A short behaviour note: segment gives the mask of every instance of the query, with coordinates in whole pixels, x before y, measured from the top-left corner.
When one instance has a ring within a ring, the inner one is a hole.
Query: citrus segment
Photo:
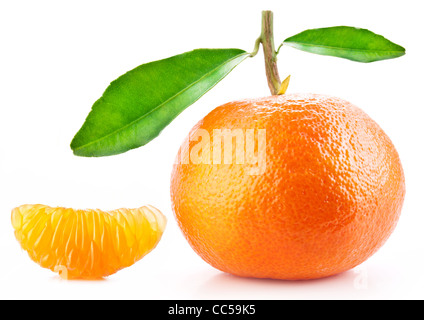
[[[105,212],[97,209],[77,210],[66,208],[55,208],[38,204],[36,205],[24,205],[13,209],[11,218],[16,238],[24,250],[28,252],[31,259],[43,267],[59,273],[62,277],[70,279],[74,278],[91,279],[99,278],[108,276],[123,268],[130,266],[154,249],[160,240],[166,225],[166,218],[160,211],[152,206],[146,206],[136,209],[119,209]]]

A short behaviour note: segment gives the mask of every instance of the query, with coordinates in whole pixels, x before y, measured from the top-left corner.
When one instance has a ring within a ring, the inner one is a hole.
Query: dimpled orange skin
[[[266,168],[263,174],[255,175],[247,173],[252,164],[236,164],[234,160],[235,141],[233,141],[233,164],[186,164],[191,149],[199,141],[189,141],[189,148],[181,147],[171,177],[171,197],[176,218],[181,229],[192,248],[207,262],[219,270],[246,277],[285,279],[290,280],[320,278],[346,271],[360,264],[376,252],[385,242],[393,231],[399,218],[405,193],[404,175],[398,154],[389,138],[377,124],[359,108],[339,98],[310,94],[290,94],[228,103],[213,110],[192,129],[190,136],[195,137],[200,129],[206,129],[213,137],[213,129],[266,129]]]
[[[41,266],[58,273],[63,279],[98,279],[109,276],[124,268],[132,265],[154,249],[160,240],[166,225],[166,218],[161,212],[152,206],[146,206],[135,209],[120,209],[109,211],[102,211],[97,209],[77,210],[62,207],[54,208],[38,204],[36,205],[24,205],[13,209],[11,218],[16,238],[32,260]]]

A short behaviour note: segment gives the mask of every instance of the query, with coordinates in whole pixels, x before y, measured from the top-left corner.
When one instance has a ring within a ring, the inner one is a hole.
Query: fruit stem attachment
[[[273,11],[262,11],[262,26],[261,33],[260,37],[256,40],[254,54],[256,49],[259,49],[259,43],[262,43],[264,55],[265,63],[266,74],[269,88],[273,96],[279,94],[281,83],[278,71],[277,62],[277,52],[275,51],[273,29]]]

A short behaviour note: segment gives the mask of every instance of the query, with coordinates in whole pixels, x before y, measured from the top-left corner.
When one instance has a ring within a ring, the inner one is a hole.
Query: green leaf
[[[232,69],[250,55],[244,51],[239,49],[198,49],[161,60],[141,65],[123,75],[111,83],[100,99],[95,102],[83,125],[74,138],[71,144],[71,148],[75,155],[89,157],[115,155],[144,145],[153,139],[178,115],[186,108],[192,104],[224,78]]]
[[[365,29],[343,26],[333,27],[306,30],[285,40],[282,44],[298,49],[316,54],[334,56],[360,62],[370,62],[399,57],[405,54],[405,49],[383,37]]]

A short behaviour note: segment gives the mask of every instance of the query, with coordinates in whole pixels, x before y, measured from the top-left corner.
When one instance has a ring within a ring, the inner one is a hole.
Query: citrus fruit
[[[58,207],[54,208],[38,204],[36,205],[24,205],[13,209],[11,218],[16,237],[23,249],[27,251],[31,259],[43,267],[59,273],[63,278],[70,279],[78,278],[85,279],[94,279],[108,276],[123,268],[130,266],[139,260],[153,249],[159,241],[166,225],[166,218],[161,212],[152,206],[146,206],[136,209],[119,209],[105,212],[97,209],[79,210]]]
[[[308,279],[325,277],[351,269],[366,260],[382,246],[393,231],[399,218],[405,192],[404,174],[398,154],[390,139],[369,116],[353,104],[338,98],[314,94],[290,94],[227,103],[213,110],[194,127],[181,147],[172,172],[171,185],[171,196],[174,213],[182,232],[194,250],[207,262],[219,270],[241,276],[249,277],[287,279]],[[225,150],[225,138],[218,139],[218,133],[226,131],[233,135]],[[255,172],[253,159],[260,160],[265,159]],[[241,129],[245,139],[237,139]],[[261,129],[266,139],[261,138]]]

